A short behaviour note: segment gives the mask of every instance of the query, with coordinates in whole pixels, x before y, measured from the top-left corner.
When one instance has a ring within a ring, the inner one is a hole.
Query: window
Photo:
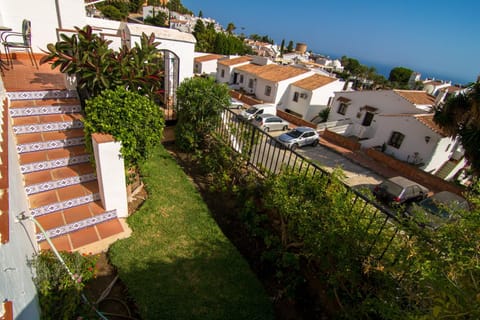
[[[248,86],[248,88],[253,88],[254,81],[253,80],[253,79],[249,79]]]
[[[223,68],[221,71],[221,77],[224,78],[225,76],[225,71]]]
[[[362,123],[363,126],[370,126],[374,117],[374,114],[370,112],[366,112],[365,116]]]
[[[391,136],[388,143],[389,145],[399,149],[404,139],[405,135],[402,134],[402,133],[394,131]]]
[[[265,88],[265,94],[266,96],[270,96],[271,94],[271,88],[272,90],[271,86],[266,85]]]
[[[340,103],[339,107],[337,111],[337,113],[342,114],[340,115],[344,115],[346,114],[347,108],[348,107],[347,104],[343,103]]]
[[[293,101],[298,102],[299,96],[299,92],[294,92]]]
[[[239,82],[242,83],[243,83],[244,79],[244,76],[242,75],[240,75]]]

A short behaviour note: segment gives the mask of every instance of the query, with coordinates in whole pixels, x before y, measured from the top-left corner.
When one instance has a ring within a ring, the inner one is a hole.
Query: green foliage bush
[[[229,105],[229,98],[227,85],[221,84],[217,84],[213,78],[196,77],[188,79],[181,83],[177,90],[177,123],[175,130],[176,143],[182,150],[190,152],[205,147],[207,138],[215,129],[220,118],[220,114],[223,109]]]
[[[163,114],[158,105],[148,98],[132,91],[128,91],[123,87],[118,87],[114,90],[105,90],[98,96],[92,99],[86,101],[84,126],[85,130],[87,145],[91,150],[91,134],[96,132],[111,134],[118,141],[122,141],[122,155],[124,158],[126,168],[136,167],[139,162],[147,158],[154,147],[161,142],[164,124],[164,119]]]
[[[75,319],[81,309],[81,294],[85,283],[95,277],[95,266],[97,257],[93,255],[82,255],[77,252],[74,253],[62,252],[60,254],[65,263],[75,278],[74,280],[52,251],[43,251],[32,260],[32,266],[34,267],[36,275],[34,281],[37,288],[41,312],[41,319],[50,319],[54,320],[63,319],[68,320]]]
[[[149,36],[142,34],[140,41],[131,48],[124,46],[118,51],[108,48],[111,41],[103,39],[92,31],[92,27],[87,25],[83,29],[75,28],[78,33],[71,36],[60,34],[61,40],[54,44],[47,44],[48,53],[41,59],[40,64],[51,63],[53,69],[59,67],[61,72],[77,76],[78,90],[83,94],[82,99],[86,99],[97,95],[105,89],[114,89],[117,85],[136,90],[143,95],[147,95],[154,99],[158,91],[163,87],[163,58],[156,46],[154,33]]]

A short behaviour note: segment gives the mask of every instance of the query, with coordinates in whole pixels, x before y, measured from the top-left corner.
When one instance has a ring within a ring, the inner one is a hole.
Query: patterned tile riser
[[[37,193],[69,186],[76,184],[79,184],[85,182],[93,181],[96,179],[96,175],[93,173],[85,175],[79,176],[53,181],[50,181],[42,183],[26,186],[25,190],[28,196],[29,195]]]
[[[99,200],[100,200],[100,194],[98,193],[71,199],[65,201],[54,203],[44,206],[36,208],[30,210],[31,215],[35,217],[41,216],[50,213],[70,208],[78,206]]]
[[[11,117],[13,118],[17,117],[32,116],[40,115],[59,114],[78,113],[82,111],[80,105],[61,105],[57,106],[36,106],[17,108],[10,108],[9,111]]]
[[[86,163],[90,161],[90,155],[86,154],[86,155],[75,156],[47,161],[36,162],[23,165],[20,166],[20,169],[23,174],[28,173],[45,170],[68,166],[69,165],[73,165],[77,164]]]
[[[85,137],[78,137],[62,140],[52,140],[44,142],[38,142],[26,144],[21,144],[17,145],[17,151],[20,155],[20,153],[30,152],[60,148],[81,145],[85,144]]]
[[[79,120],[74,120],[76,121],[57,122],[37,124],[26,125],[14,126],[13,129],[14,133],[17,134],[35,133],[53,131],[59,131],[71,129],[76,129],[83,128],[84,126],[83,122]]]
[[[32,91],[12,92],[8,92],[7,95],[10,100],[31,100],[54,99],[59,99],[78,98],[77,92],[74,90],[46,90],[42,91]]]
[[[91,226],[107,221],[117,218],[116,210],[111,211],[107,211],[99,215],[89,218],[70,224],[66,225],[56,228],[48,230],[46,232],[49,238],[53,238],[69,233],[83,229],[87,227]],[[37,233],[36,238],[37,242],[40,242],[46,240],[44,233]]]

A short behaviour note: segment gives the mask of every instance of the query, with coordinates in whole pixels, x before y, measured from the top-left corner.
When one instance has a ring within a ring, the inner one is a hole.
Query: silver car
[[[282,130],[284,131],[288,129],[289,123],[281,118],[277,116],[270,114],[261,114],[256,117],[252,123],[257,126],[263,130],[267,132],[271,131]]]
[[[240,101],[236,99],[231,97],[230,99],[230,103],[229,108],[232,109],[242,109],[244,106],[243,102]]]
[[[309,127],[298,127],[286,133],[284,133],[278,137],[278,141],[285,146],[293,150],[297,149],[298,147],[302,147],[307,145],[316,146],[319,142],[319,135],[316,130]]]

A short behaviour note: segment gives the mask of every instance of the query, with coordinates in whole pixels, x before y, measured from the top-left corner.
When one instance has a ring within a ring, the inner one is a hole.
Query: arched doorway
[[[170,50],[166,49],[160,49],[161,55],[161,59],[158,63],[163,63],[164,70],[163,81],[161,92],[159,92],[159,102],[164,111],[165,116],[165,120],[169,121],[176,120],[175,110],[176,100],[176,91],[178,87],[179,83],[179,70],[180,60],[177,54]]]

